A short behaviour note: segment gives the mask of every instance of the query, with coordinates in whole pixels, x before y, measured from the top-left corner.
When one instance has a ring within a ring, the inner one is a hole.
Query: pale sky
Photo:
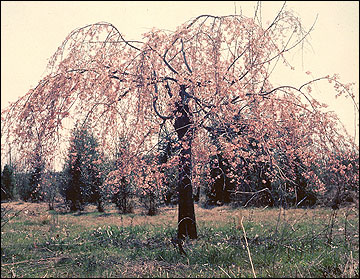
[[[76,28],[101,21],[111,22],[128,39],[142,39],[142,34],[154,27],[161,29],[173,30],[182,23],[201,14],[228,15],[242,12],[244,16],[253,17],[256,5],[256,1],[110,1],[80,1],[1,1],[1,109],[25,94],[30,88],[35,87],[43,76],[48,60],[69,33]],[[309,40],[311,46],[306,47],[303,54],[298,51],[289,56],[296,70],[284,76],[275,77],[279,84],[299,86],[304,83],[312,77],[316,78],[330,74],[338,73],[343,82],[356,82],[356,97],[359,101],[359,1],[291,1],[286,3],[286,7],[294,11],[302,20],[305,27],[309,29],[318,14],[317,22]],[[318,95],[321,101],[326,102],[330,105],[329,109],[336,111],[350,134],[354,134],[354,125],[355,114],[353,106],[348,99],[342,98],[336,100],[325,96],[329,96],[319,83]],[[263,22],[273,19],[284,2],[274,1],[264,1],[262,5]],[[308,69],[313,74],[309,76],[304,74]]]

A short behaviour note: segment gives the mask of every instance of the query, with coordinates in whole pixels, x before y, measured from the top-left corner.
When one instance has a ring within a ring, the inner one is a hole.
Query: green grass
[[[157,216],[148,217],[140,213],[121,216],[114,212],[104,214],[88,211],[82,215],[43,210],[33,217],[22,213],[5,225],[1,234],[1,277],[226,277],[253,277],[250,260],[242,230],[239,221],[242,217],[256,277],[359,277],[359,234],[358,209],[341,209],[335,218],[331,233],[330,217],[333,211],[326,209],[291,210],[267,209],[255,209],[239,210],[226,207],[207,210],[196,207],[198,230],[198,240],[185,240],[184,246],[187,256],[181,255],[171,242],[171,238],[176,235],[176,209],[164,210]]]

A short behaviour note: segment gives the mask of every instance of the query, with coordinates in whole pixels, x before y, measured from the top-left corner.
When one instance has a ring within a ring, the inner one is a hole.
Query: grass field
[[[205,209],[195,205],[198,234],[198,240],[185,240],[184,247],[187,255],[182,255],[171,242],[171,238],[176,235],[177,207],[163,207],[157,216],[145,216],[139,208],[132,214],[120,215],[110,206],[106,209],[106,213],[97,213],[95,207],[89,205],[83,214],[67,213],[58,208],[53,211],[47,211],[47,204],[33,204],[20,202],[2,203],[2,215],[7,212],[2,219],[1,242],[1,277],[167,277],[264,277],[359,277],[359,209],[354,207],[343,208],[335,212],[331,209],[318,208],[312,209],[281,209],[257,208],[237,209],[227,206]],[[17,211],[18,215],[12,218]]]

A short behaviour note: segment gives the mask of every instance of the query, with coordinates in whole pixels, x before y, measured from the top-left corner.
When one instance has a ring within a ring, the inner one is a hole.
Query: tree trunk
[[[179,178],[178,187],[179,197],[178,220],[178,238],[181,239],[188,237],[191,239],[196,239],[197,235],[195,215],[191,179],[191,174],[192,168],[191,161],[192,123],[191,117],[186,100],[186,96],[185,87],[181,87],[180,95],[182,102],[177,104],[177,110],[178,116],[175,121],[174,126],[177,133],[181,148],[179,170]]]

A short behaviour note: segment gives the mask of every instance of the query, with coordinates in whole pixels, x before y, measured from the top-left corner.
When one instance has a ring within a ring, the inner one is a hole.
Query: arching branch
[[[169,116],[164,116],[159,113],[156,107],[156,103],[158,98],[156,95],[153,100],[153,107],[155,112],[157,116],[164,120],[168,120],[173,118],[173,115]]]

